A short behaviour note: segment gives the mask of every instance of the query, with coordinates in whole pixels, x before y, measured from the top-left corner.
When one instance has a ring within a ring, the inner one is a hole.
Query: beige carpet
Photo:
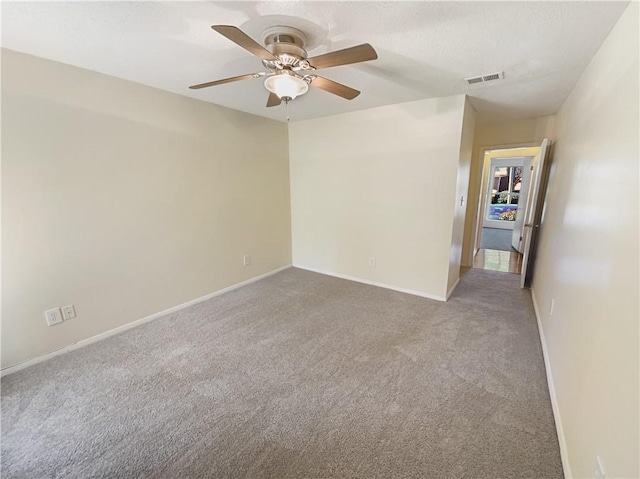
[[[477,270],[469,271],[447,304],[291,268],[269,278],[2,379],[2,478],[500,478],[561,478],[562,470],[538,335],[529,293],[518,288],[518,276]]]

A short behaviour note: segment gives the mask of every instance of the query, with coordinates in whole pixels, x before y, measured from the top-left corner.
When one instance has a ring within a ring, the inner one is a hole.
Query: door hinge
[[[530,170],[533,171],[534,170],[534,166],[532,165],[531,164]]]

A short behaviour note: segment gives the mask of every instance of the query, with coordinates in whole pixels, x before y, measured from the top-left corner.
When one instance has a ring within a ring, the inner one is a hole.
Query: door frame
[[[486,151],[539,147],[542,140],[540,141],[490,145],[482,146],[479,149],[479,157],[482,163],[482,170],[478,180],[480,181],[478,198],[475,215],[475,223],[473,229],[473,239],[469,242],[470,254],[470,259],[472,263],[481,243],[482,227],[482,218],[484,207],[484,199],[487,186],[486,182],[487,180],[490,163],[485,157]]]

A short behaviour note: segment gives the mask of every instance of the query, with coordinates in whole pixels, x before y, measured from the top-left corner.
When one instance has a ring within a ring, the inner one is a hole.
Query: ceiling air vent
[[[504,72],[497,72],[495,73],[487,74],[475,77],[465,78],[468,84],[474,84],[487,82],[496,80],[500,79],[504,79]]]
[[[475,77],[471,78],[467,78],[466,81],[470,84],[480,83],[483,82],[483,78],[481,77]]]

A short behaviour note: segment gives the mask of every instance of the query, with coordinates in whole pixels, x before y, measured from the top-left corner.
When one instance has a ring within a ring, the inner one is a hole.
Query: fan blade
[[[328,53],[307,59],[310,64],[317,69],[321,69],[325,68],[368,61],[377,59],[378,57],[376,52],[370,44],[362,44],[360,45]]]
[[[277,60],[277,58],[267,50],[235,26],[223,25],[213,25],[211,28],[256,56],[266,60]]]
[[[243,80],[256,77],[257,74],[246,74],[241,76],[232,77],[220,80],[204,83],[190,86],[189,89],[199,89],[217,85]]]
[[[277,106],[281,104],[281,99],[275,94],[270,92],[266,106],[269,107]]]
[[[342,97],[348,100],[352,100],[360,94],[360,91],[354,89],[347,86],[323,77],[318,77],[312,80],[311,85],[312,86],[319,88],[328,92]]]

